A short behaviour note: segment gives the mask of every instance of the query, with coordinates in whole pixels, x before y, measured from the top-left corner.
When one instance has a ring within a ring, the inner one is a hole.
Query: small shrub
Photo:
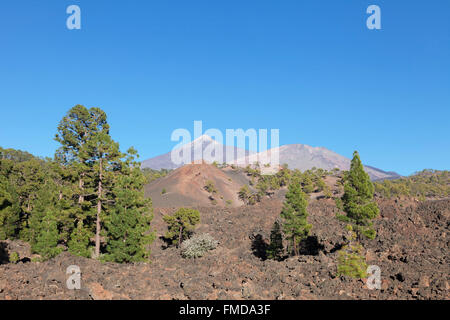
[[[182,243],[181,248],[182,256],[185,258],[198,258],[204,256],[208,251],[213,250],[218,247],[218,242],[212,237],[208,234],[199,234],[201,235],[196,235]]]
[[[20,259],[19,254],[16,252],[12,252],[9,257],[9,261],[12,263],[17,263]]]
[[[367,272],[366,274],[367,266],[364,256],[362,254],[362,245],[349,245],[343,247],[339,252],[338,257],[338,261],[337,270],[338,276],[348,276],[352,278],[362,279],[367,277]]]
[[[205,184],[204,189],[208,192],[212,194],[216,194],[217,192],[217,190],[213,181],[209,180],[206,182],[206,186]]]
[[[163,195],[167,193],[166,189],[164,188],[163,187],[161,194]]]
[[[233,201],[231,200],[226,200],[226,204],[228,205],[232,205]]]

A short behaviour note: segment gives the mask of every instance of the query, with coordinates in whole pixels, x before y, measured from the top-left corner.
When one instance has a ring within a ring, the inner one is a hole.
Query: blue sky
[[[125,149],[133,144],[144,159],[167,152],[177,143],[169,141],[172,131],[177,128],[193,129],[193,120],[202,120],[204,128],[279,128],[281,144],[301,143],[325,147],[348,157],[357,149],[366,164],[406,175],[425,168],[450,169],[450,0],[414,1],[365,1],[269,0],[174,0],[84,1],[46,0],[38,1],[6,0],[0,3],[0,105],[1,111],[0,146],[26,150],[40,156],[51,156],[58,145],[53,140],[58,122],[71,107],[77,104],[100,107],[108,113],[112,136]],[[66,8],[73,3],[81,7],[82,30],[66,29]],[[381,7],[382,30],[368,30],[366,9],[371,3]]]

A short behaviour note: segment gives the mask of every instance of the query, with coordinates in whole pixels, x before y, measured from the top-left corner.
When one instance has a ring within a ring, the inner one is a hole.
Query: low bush
[[[191,238],[185,241],[181,245],[181,253],[184,258],[198,258],[203,256],[209,251],[216,249],[218,245],[218,243],[213,237],[208,234],[201,234],[199,235],[195,235]]]
[[[16,252],[12,252],[9,257],[9,261],[12,263],[17,263],[20,259],[19,254]]]
[[[367,265],[364,257],[362,254],[362,246],[358,244],[354,245],[349,245],[345,246],[339,251],[338,258],[337,270],[338,276],[347,276],[353,278],[361,279],[367,277]]]

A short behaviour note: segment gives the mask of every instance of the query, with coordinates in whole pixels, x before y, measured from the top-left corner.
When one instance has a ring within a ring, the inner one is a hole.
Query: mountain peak
[[[218,142],[209,136],[210,135],[203,134],[203,135],[192,141],[192,143],[200,141],[205,141],[216,142],[216,143]]]

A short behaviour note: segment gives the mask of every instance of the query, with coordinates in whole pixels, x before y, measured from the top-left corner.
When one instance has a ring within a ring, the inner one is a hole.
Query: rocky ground
[[[0,299],[450,299],[449,228],[450,200],[437,200],[420,203],[408,200],[377,200],[382,213],[375,223],[378,234],[377,238],[364,243],[368,263],[379,266],[381,270],[382,285],[380,290],[368,290],[364,280],[355,280],[336,276],[336,263],[337,253],[344,240],[344,225],[335,218],[336,208],[332,200],[312,200],[309,205],[310,221],[314,226],[306,248],[301,256],[289,258],[281,262],[264,260],[264,247],[269,235],[272,224],[279,215],[282,203],[280,198],[265,201],[256,205],[237,208],[200,208],[202,221],[195,232],[200,233],[208,232],[220,242],[219,247],[208,255],[196,260],[184,260],[176,248],[166,248],[159,238],[153,245],[151,263],[124,265],[105,263],[73,256],[67,253],[45,262],[31,262],[26,244],[19,242],[2,242],[3,251],[18,251],[22,261],[16,264],[8,263],[0,265]],[[69,265],[78,265],[82,273],[82,290],[67,290],[66,285],[66,270]],[[175,209],[155,209],[154,225],[159,236],[165,232],[161,216]]]

